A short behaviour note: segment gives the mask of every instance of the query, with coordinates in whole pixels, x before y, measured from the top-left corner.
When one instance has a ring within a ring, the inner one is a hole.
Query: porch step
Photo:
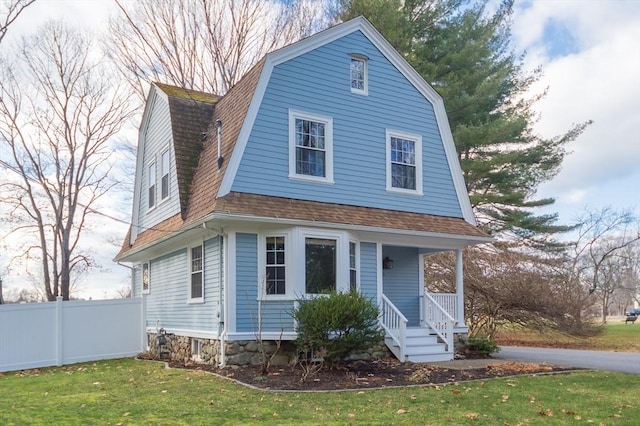
[[[406,329],[405,348],[404,352],[405,358],[400,361],[407,361],[417,363],[445,361],[453,359],[453,353],[446,352],[446,345],[439,342],[437,336],[429,335],[429,329],[420,327],[412,327]],[[400,347],[389,337],[385,337],[385,343],[396,357],[400,359]]]

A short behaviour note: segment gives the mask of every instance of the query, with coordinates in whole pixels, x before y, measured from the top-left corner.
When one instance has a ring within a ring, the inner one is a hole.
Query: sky
[[[547,94],[535,107],[540,116],[534,130],[546,138],[561,135],[575,124],[593,120],[593,124],[576,140],[567,147],[570,152],[557,176],[540,187],[537,196],[556,198],[556,203],[540,213],[559,213],[559,223],[572,224],[585,210],[609,207],[619,210],[630,209],[640,216],[640,0],[515,0],[512,33],[513,49],[518,53],[526,52],[524,63],[527,70],[541,66],[544,74],[532,89],[532,95],[546,90]],[[87,239],[87,246],[92,249],[102,267],[84,278],[77,296],[95,299],[117,297],[118,291],[128,284],[129,270],[110,262],[119,248],[106,240],[122,240],[128,225],[103,218],[93,224],[94,231]],[[8,37],[16,38],[27,34],[48,18],[59,18],[95,30],[107,30],[107,17],[116,10],[113,0],[40,0],[24,13],[10,30]],[[5,290],[25,285],[24,274],[17,268],[2,271]],[[129,220],[130,210],[124,213],[104,207],[108,214]],[[6,262],[9,253],[0,254],[0,262]]]

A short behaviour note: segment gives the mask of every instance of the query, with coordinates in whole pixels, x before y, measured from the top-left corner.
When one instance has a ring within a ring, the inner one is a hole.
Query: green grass
[[[523,329],[505,328],[499,331],[496,337],[497,342],[502,345],[515,344],[525,346],[560,347],[583,349],[632,352],[640,352],[640,322],[632,324],[626,324],[622,321],[618,320],[608,322],[604,327],[604,331],[599,335],[587,338],[583,338],[571,336],[557,332],[546,331],[542,333],[530,330]]]
[[[614,425],[633,425],[640,417],[640,382],[635,375],[595,372],[496,379],[434,387],[420,387],[328,393],[293,393],[256,391],[208,374],[194,371],[165,369],[163,364],[129,359],[82,364],[23,373],[6,373],[0,376],[0,425],[45,424],[256,424],[261,423],[298,424],[455,424],[464,425],[543,424],[547,425],[587,423]]]

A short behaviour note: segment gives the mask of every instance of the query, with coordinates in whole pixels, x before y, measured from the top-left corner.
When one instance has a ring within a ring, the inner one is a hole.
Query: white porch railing
[[[453,316],[449,314],[445,308],[440,305],[432,295],[425,293],[421,298],[421,310],[423,319],[426,325],[432,328],[436,333],[445,343],[447,352],[453,352],[453,326],[456,321]]]
[[[452,317],[454,318],[455,322],[460,322],[460,316],[458,312],[458,295],[454,293],[430,293],[430,295],[435,301],[439,305]]]
[[[380,309],[381,324],[387,335],[389,335],[393,340],[399,346],[400,354],[398,358],[403,362],[405,358],[405,340],[407,324],[408,320],[383,293],[381,300]]]

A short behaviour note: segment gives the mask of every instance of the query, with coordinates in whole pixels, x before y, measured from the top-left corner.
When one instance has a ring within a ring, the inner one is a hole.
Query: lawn
[[[544,333],[523,329],[506,328],[499,331],[495,338],[500,345],[511,345],[545,347],[561,347],[565,348],[634,352],[640,352],[640,322],[627,324],[619,320],[611,320],[605,325],[603,333],[595,337],[585,338],[576,337],[556,332],[545,331]]]
[[[494,425],[539,424],[552,425],[586,423],[613,425],[633,425],[640,417],[640,382],[635,375],[598,372],[584,372],[554,375],[525,376],[436,386],[411,387],[395,389],[321,393],[279,392],[257,391],[208,374],[190,370],[165,369],[162,363],[122,359],[31,371],[0,374],[0,424],[222,424],[254,424],[261,423],[298,424],[453,424]]]

